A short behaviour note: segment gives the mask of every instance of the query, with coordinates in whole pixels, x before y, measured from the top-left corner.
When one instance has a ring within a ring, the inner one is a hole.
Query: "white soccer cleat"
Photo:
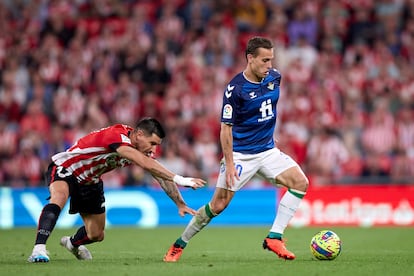
[[[80,245],[79,247],[74,247],[71,242],[69,236],[63,236],[60,241],[60,245],[64,247],[71,253],[79,260],[92,260],[92,256],[90,252],[84,245]]]
[[[48,253],[46,249],[39,249],[35,247],[32,252],[31,256],[27,259],[28,262],[35,263],[44,263],[49,262],[50,258],[49,259]]]

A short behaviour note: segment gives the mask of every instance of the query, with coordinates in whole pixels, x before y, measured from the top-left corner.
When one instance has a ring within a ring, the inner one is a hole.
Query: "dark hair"
[[[148,117],[141,119],[138,123],[135,129],[140,129],[144,131],[147,135],[150,135],[155,134],[162,139],[166,136],[165,130],[164,129],[159,121],[153,118]]]
[[[269,39],[262,37],[254,37],[250,39],[249,40],[247,44],[245,52],[245,54],[246,58],[248,54],[252,54],[253,56],[257,56],[257,49],[260,48],[271,49],[273,48],[273,44],[272,43]]]

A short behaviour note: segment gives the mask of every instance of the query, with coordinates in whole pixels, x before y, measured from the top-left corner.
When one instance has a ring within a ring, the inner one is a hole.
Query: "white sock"
[[[44,244],[36,244],[34,247],[33,251],[46,251],[46,245]]]
[[[296,196],[289,191],[287,191],[280,200],[275,220],[270,231],[271,232],[273,232],[283,234],[285,229],[292,218],[296,212],[302,199]]]
[[[198,209],[198,214],[194,216],[193,217],[185,229],[181,236],[181,238],[184,242],[188,243],[190,239],[203,229],[211,220],[211,219],[207,214],[205,208],[207,207],[203,206],[202,207]]]

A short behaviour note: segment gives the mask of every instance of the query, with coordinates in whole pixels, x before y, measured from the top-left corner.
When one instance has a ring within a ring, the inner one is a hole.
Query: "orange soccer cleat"
[[[295,255],[293,253],[286,249],[284,242],[284,241],[277,239],[264,238],[266,239],[263,242],[263,248],[273,252],[278,255],[278,257],[282,258],[286,260],[291,260],[295,259]]]
[[[169,249],[167,253],[165,255],[163,259],[164,262],[177,262],[180,258],[183,252],[183,248],[177,245],[173,244]]]

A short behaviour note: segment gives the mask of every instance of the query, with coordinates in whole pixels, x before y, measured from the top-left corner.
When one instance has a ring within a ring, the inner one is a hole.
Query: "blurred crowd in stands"
[[[232,76],[245,68],[244,46],[249,38],[256,35],[266,36],[276,44],[274,66],[282,73],[281,96],[278,106],[278,121],[275,136],[281,149],[292,156],[304,169],[314,185],[353,183],[393,183],[414,184],[414,0],[408,0],[161,0],[0,0],[0,186],[24,187],[44,186],[43,173],[54,153],[67,149],[76,139],[93,130],[115,123],[134,125],[142,116],[152,116],[162,120],[168,134],[156,156],[165,165],[179,174],[204,177],[213,187],[218,171],[221,152],[219,141],[220,115],[223,90]],[[117,170],[105,176],[106,185],[112,187],[131,185],[153,185],[150,179],[139,167]],[[251,183],[251,187],[268,185],[258,180]]]

